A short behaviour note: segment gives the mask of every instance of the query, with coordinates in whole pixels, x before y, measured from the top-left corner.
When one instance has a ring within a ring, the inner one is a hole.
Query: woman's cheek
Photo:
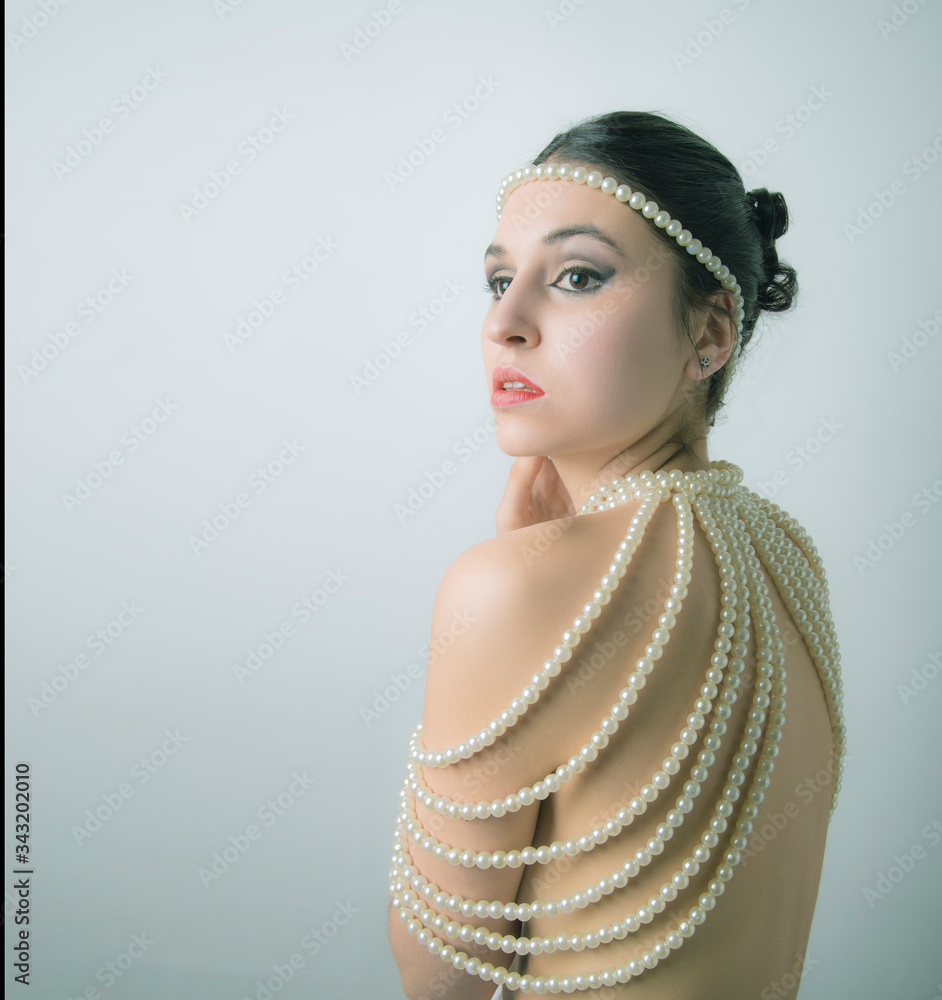
[[[670,354],[665,352],[663,342],[657,344],[657,338],[645,336],[638,331],[629,334],[619,328],[616,339],[612,338],[606,346],[599,342],[597,356],[593,359],[594,381],[597,388],[596,399],[612,419],[622,422],[628,420],[636,427],[660,419],[672,391]]]

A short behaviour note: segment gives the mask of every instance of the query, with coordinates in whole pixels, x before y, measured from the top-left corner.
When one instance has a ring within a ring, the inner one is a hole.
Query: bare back
[[[630,995],[652,1000],[726,1000],[730,995],[793,997],[803,970],[832,803],[834,750],[842,747],[838,661],[820,568],[800,527],[737,487],[731,504],[719,484],[694,518],[689,499],[664,492],[644,503],[653,512],[634,552],[613,558],[643,507],[637,499],[589,515],[530,525],[476,546],[450,567],[435,603],[438,621],[465,602],[480,627],[467,633],[445,670],[438,663],[426,686],[425,745],[412,750],[427,776],[407,776],[392,879],[396,916],[431,954],[418,980],[441,975],[437,955],[466,976],[456,997],[484,998],[482,977],[502,982],[505,999],[521,987],[610,999]],[[681,559],[677,517],[689,523]],[[453,736],[481,733],[455,748]],[[769,570],[755,562],[751,537]],[[496,706],[519,706],[495,719]]]
[[[768,573],[762,571],[785,649],[787,719],[770,783],[734,877],[701,927],[662,963],[625,985],[579,991],[581,996],[614,998],[622,995],[657,1000],[725,1000],[730,996],[760,996],[767,987],[777,996],[794,996],[801,971],[817,893],[831,801],[832,733],[821,682],[802,636]],[[637,797],[676,742],[704,682],[716,634],[720,604],[719,580],[711,544],[697,525],[691,583],[669,642],[630,714],[592,765],[540,805],[534,845],[577,838],[608,820]],[[534,738],[561,763],[577,753],[618,697],[658,622],[674,574],[677,534],[671,503],[659,506],[631,563],[630,587],[620,587],[545,697],[544,710],[524,719],[514,738],[525,748]],[[523,932],[528,937],[581,934],[618,921],[648,903],[701,841],[748,719],[755,680],[755,644],[750,638],[737,697],[728,720],[729,733],[690,813],[662,851],[629,882],[590,906],[550,918],[530,919]],[[567,618],[556,609],[577,607],[591,595],[638,506],[627,505],[568,521],[543,556],[547,578],[556,581],[541,628]],[[696,758],[697,742],[668,791],[626,829],[594,850],[526,868],[516,902],[557,900],[611,875],[654,835]],[[525,956],[515,969],[536,976],[564,976],[625,963],[685,918],[693,892],[689,891],[633,934],[597,948]],[[711,859],[689,883],[705,889],[732,835],[733,821]],[[548,627],[545,642],[551,646],[560,632]],[[754,760],[743,789],[748,789],[755,771]]]

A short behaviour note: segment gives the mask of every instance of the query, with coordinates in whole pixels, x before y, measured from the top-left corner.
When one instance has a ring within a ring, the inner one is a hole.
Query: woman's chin
[[[498,447],[507,455],[513,457],[543,456],[549,453],[546,449],[553,447],[549,441],[540,439],[534,434],[525,432],[522,428],[501,427],[499,421],[495,433],[495,440]]]

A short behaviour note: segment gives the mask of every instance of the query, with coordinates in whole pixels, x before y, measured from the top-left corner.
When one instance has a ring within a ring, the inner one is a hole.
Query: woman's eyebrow
[[[584,224],[552,230],[543,236],[542,241],[545,245],[553,245],[575,236],[584,235],[597,240],[613,250],[624,259],[626,255],[612,236],[597,227],[590,224]],[[486,249],[484,256],[485,263],[490,256],[503,256],[507,252],[503,246],[496,244],[491,244]]]

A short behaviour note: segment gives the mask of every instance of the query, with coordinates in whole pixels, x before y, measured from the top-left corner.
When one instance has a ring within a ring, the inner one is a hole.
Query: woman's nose
[[[497,344],[512,343],[522,346],[533,347],[539,342],[540,336],[532,297],[519,279],[514,279],[500,298],[486,315],[483,325],[483,333],[488,339]]]

